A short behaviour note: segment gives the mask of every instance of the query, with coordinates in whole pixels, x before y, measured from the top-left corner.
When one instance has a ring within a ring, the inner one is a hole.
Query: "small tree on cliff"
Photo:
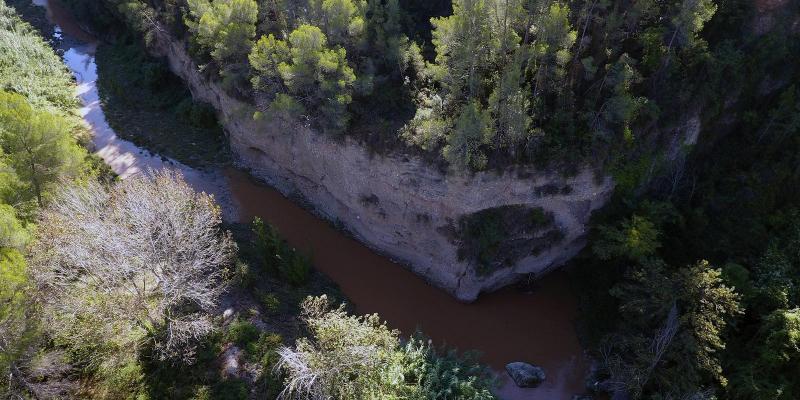
[[[86,186],[68,188],[43,212],[39,222],[38,239],[32,250],[31,272],[45,303],[46,325],[55,337],[79,346],[102,344],[134,349],[150,338],[159,357],[191,361],[194,341],[213,330],[210,313],[214,310],[224,289],[224,269],[231,260],[236,248],[229,234],[221,231],[220,211],[209,194],[194,192],[179,175],[170,172],[160,172],[153,177],[137,176],[109,188],[95,183]]]

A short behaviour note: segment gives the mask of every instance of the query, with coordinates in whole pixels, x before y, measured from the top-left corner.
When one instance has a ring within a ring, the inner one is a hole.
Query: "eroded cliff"
[[[217,84],[204,78],[187,52],[184,44],[163,33],[156,35],[153,49],[168,59],[171,70],[185,80],[196,99],[212,104],[217,109],[229,137],[232,152],[238,163],[288,196],[301,199],[318,214],[340,226],[371,247],[404,264],[431,283],[446,290],[462,301],[473,301],[480,292],[494,290],[530,275],[537,276],[564,263],[582,248],[590,214],[608,201],[614,187],[611,177],[597,178],[594,171],[586,168],[570,178],[528,169],[505,173],[444,174],[417,158],[400,156],[384,156],[372,154],[350,138],[335,139],[302,126],[287,127],[254,119],[252,106],[231,97]]]

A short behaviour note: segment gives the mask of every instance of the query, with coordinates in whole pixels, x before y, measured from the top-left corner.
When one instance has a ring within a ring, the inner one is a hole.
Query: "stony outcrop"
[[[238,163],[288,196],[302,198],[317,214],[334,222],[369,246],[407,266],[433,284],[446,290],[462,301],[473,301],[480,292],[495,290],[532,274],[538,276],[564,263],[582,248],[590,213],[605,204],[614,186],[610,177],[599,178],[588,168],[568,178],[555,173],[524,169],[504,173],[482,172],[473,175],[443,174],[420,159],[398,155],[385,156],[373,154],[350,138],[333,138],[300,126],[288,128],[255,120],[252,106],[229,96],[219,85],[204,78],[186,51],[185,44],[162,33],[157,35],[154,45],[155,51],[166,57],[172,70],[186,81],[196,99],[212,104],[219,112],[229,138],[232,151]],[[549,226],[531,230],[521,229],[503,237],[503,241],[517,241],[525,251],[518,251],[510,258],[487,262],[495,268],[477,268],[477,260],[460,250],[464,241],[464,220],[473,214],[490,209],[525,209],[547,218]]]
[[[546,378],[546,374],[543,368],[523,362],[513,362],[506,365],[506,370],[518,387],[527,388],[538,387]]]

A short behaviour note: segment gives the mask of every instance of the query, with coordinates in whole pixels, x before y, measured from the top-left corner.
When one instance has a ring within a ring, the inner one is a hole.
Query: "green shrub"
[[[431,346],[430,341],[418,334],[406,343],[404,350],[409,360],[406,375],[407,379],[415,381],[418,388],[415,398],[426,399],[447,399],[484,400],[495,399],[492,390],[496,383],[489,369],[479,363],[477,353],[468,352],[460,355],[453,349],[442,349],[438,350]]]
[[[226,341],[233,343],[241,347],[244,347],[257,340],[259,336],[259,332],[258,328],[248,321],[237,320],[232,322],[228,328],[225,338]]]
[[[249,360],[258,362],[266,369],[271,369],[278,360],[278,356],[276,351],[283,343],[283,339],[280,334],[268,332],[264,332],[259,336],[257,340],[248,344],[246,348],[246,355]]]
[[[258,294],[259,300],[263,308],[269,313],[276,313],[280,308],[281,303],[279,298],[275,294],[261,291]]]
[[[240,379],[230,379],[219,382],[214,388],[212,398],[216,400],[243,400],[248,399],[248,388],[247,383]]]
[[[295,249],[287,250],[286,259],[282,273],[285,280],[294,286],[302,286],[308,282],[311,270],[311,257],[300,252]]]
[[[298,339],[294,348],[281,348],[279,365],[285,374],[286,395],[300,397],[309,392],[319,393],[323,398],[348,399],[381,398],[404,399],[458,399],[487,400],[495,398],[491,391],[494,383],[488,370],[479,364],[473,356],[459,358],[454,351],[438,355],[427,340],[415,339],[405,345],[401,344],[399,332],[388,327],[377,314],[354,316],[347,313],[343,306],[332,308],[326,296],[307,298],[302,305],[302,315],[310,333],[308,337]]]
[[[264,222],[261,218],[256,217],[251,224],[253,232],[255,236],[254,240],[252,244],[258,255],[258,257],[263,263],[267,270],[274,273],[279,272],[282,268],[283,260],[282,256],[285,246],[278,233],[277,229],[273,226]]]
[[[294,286],[301,286],[308,282],[312,265],[311,257],[298,251],[293,248],[289,248],[274,226],[266,223],[260,218],[256,217],[253,221],[251,225],[254,236],[252,244],[257,254],[257,256],[263,263],[267,270],[273,273],[279,273],[282,279]]]
[[[201,385],[203,386],[198,386],[190,400],[212,400],[212,392],[210,387],[206,385]]]
[[[234,279],[241,287],[246,288],[251,288],[254,286],[256,278],[252,269],[248,263],[241,260],[237,260],[234,267]]]
[[[133,400],[148,399],[144,386],[145,375],[141,366],[134,358],[120,366],[106,367],[101,367],[97,375],[100,378],[96,386],[97,398],[102,399],[124,399]]]

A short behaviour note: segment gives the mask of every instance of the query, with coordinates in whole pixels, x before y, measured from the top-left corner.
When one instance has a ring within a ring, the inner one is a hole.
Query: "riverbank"
[[[181,170],[194,187],[214,194],[226,210],[226,220],[249,223],[254,216],[259,216],[276,226],[291,246],[313,252],[316,267],[340,286],[344,295],[351,300],[354,310],[360,314],[377,312],[393,327],[408,335],[420,328],[437,343],[449,345],[464,350],[475,349],[483,353],[482,360],[497,370],[505,386],[499,392],[504,399],[570,399],[572,395],[582,392],[587,361],[575,335],[573,323],[576,305],[566,278],[561,273],[538,282],[532,292],[526,293],[510,289],[482,296],[473,304],[460,303],[442,291],[427,284],[417,276],[338,231],[325,221],[320,220],[273,189],[263,186],[242,172],[234,169],[201,172],[177,161],[152,153],[118,137],[106,121],[97,90],[97,70],[94,64],[93,45],[66,49],[64,58],[78,80],[80,96],[85,106],[82,113],[95,131],[98,153],[124,178],[150,168],[173,168]],[[504,364],[512,361],[526,361],[542,365],[548,371],[549,379],[539,389],[517,389],[502,371]],[[68,36],[70,28],[62,28]]]
[[[230,154],[224,133],[216,118],[215,111],[209,105],[195,102],[181,80],[170,72],[163,60],[154,59],[148,56],[143,44],[134,38],[123,37],[111,43],[105,43],[97,48],[95,56],[98,74],[104,78],[98,80],[98,89],[104,112],[111,127],[121,137],[153,152],[179,161],[195,169],[211,170],[225,167],[230,161]]]

